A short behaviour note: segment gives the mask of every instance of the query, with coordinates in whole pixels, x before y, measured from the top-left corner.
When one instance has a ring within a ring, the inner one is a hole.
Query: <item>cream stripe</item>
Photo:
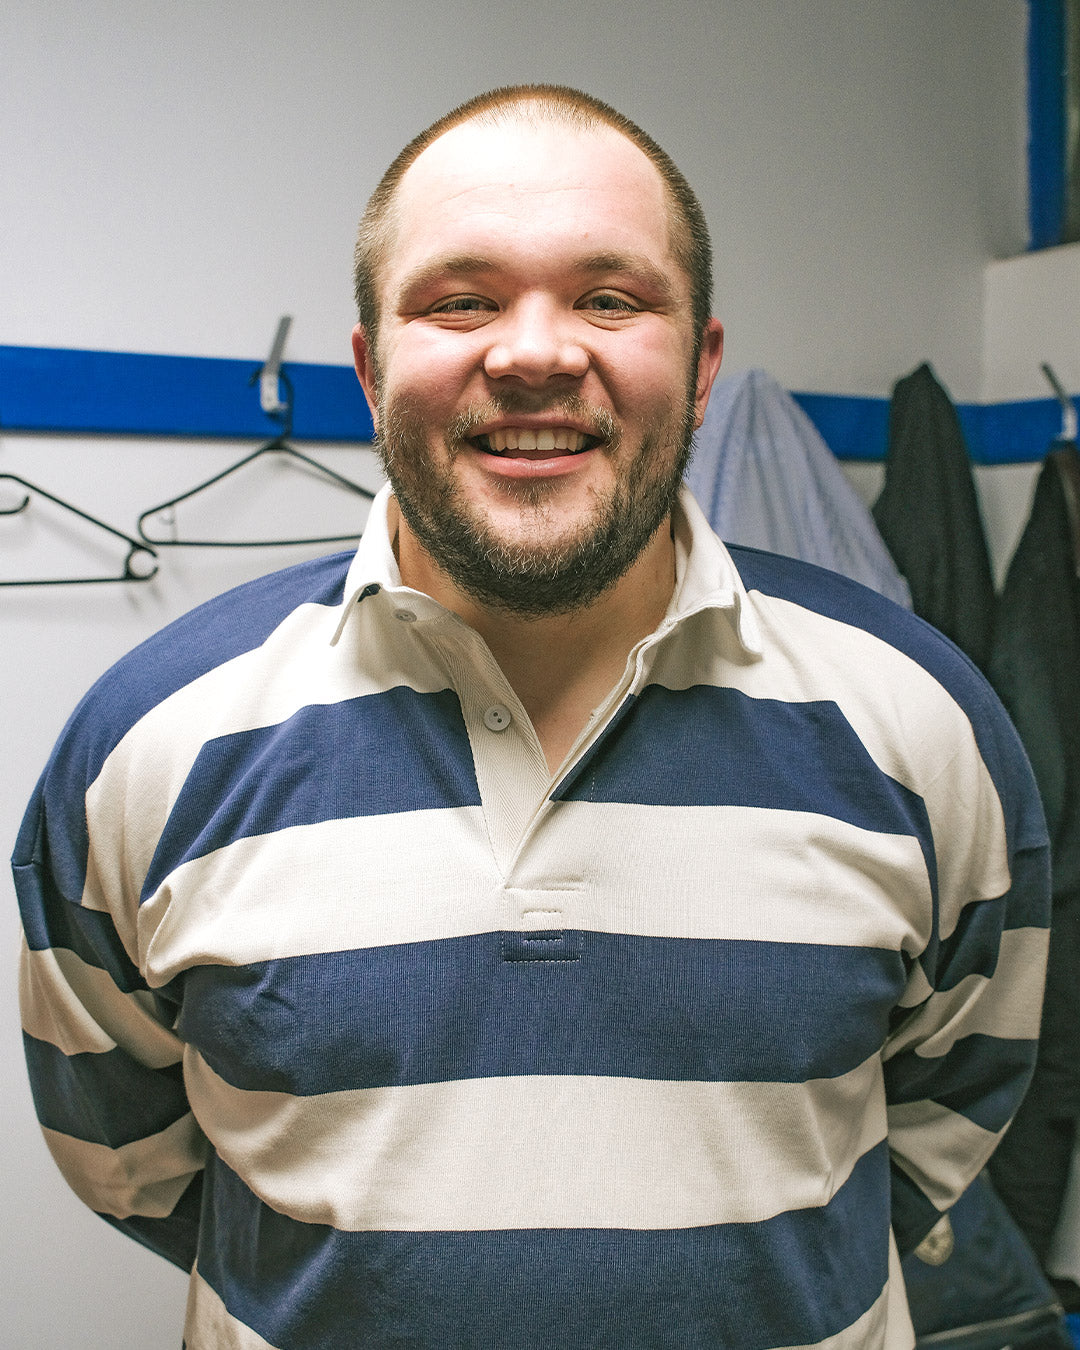
[[[540,889],[551,876],[583,881],[597,899],[583,926],[600,930],[677,937],[722,937],[920,950],[929,936],[930,891],[920,846],[910,837],[873,832],[818,814],[734,806],[664,807],[576,802],[555,804],[512,879],[517,886]],[[597,838],[619,841],[617,846],[597,847]]]
[[[98,1212],[124,1218],[136,1214],[155,1218],[169,1215],[195,1173],[203,1167],[207,1144],[190,1112],[162,1132],[115,1149],[43,1128],[44,1137],[56,1164],[72,1189],[86,1205]]]
[[[912,1350],[915,1345],[915,1335],[911,1319],[901,1263],[894,1234],[890,1228],[889,1239],[889,1281],[886,1292],[887,1300],[886,1322],[881,1350]]]
[[[886,1059],[916,1044],[918,1055],[929,1059],[947,1054],[960,1039],[977,1033],[1009,1039],[1038,1039],[1041,1008],[1040,987],[1032,976],[1045,964],[1049,938],[1047,929],[1016,929],[1003,932],[993,978],[970,974],[950,990],[933,993],[886,1045]]]
[[[991,1133],[961,1115],[929,1100],[888,1107],[889,1137],[890,1146],[895,1162],[918,1186],[939,1211],[943,1212],[950,1208],[990,1156],[1000,1137],[1000,1133]],[[931,1159],[935,1166],[935,1175],[926,1174],[918,1159]]]
[[[732,1084],[567,1076],[494,1078],[343,1092],[308,1098],[235,1089],[216,1076],[190,1048],[185,1063],[190,1100],[219,1154],[269,1206],[300,1220],[347,1230],[470,1230],[547,1227],[663,1228],[761,1220],[789,1210],[824,1205],[844,1183],[856,1159],[884,1137],[885,1117],[877,1058],[839,1078],[802,1084]]]
[[[934,992],[920,964],[916,962],[911,968],[906,988],[897,1002],[897,1007],[908,1008],[914,1008],[926,1001]]]
[[[53,1044],[67,1055],[108,1052],[118,1045],[142,1063],[156,1069],[180,1062],[183,1049],[178,1038],[155,1018],[152,996],[143,990],[128,994],[118,989],[105,971],[86,964],[70,949],[31,951],[23,940],[20,967],[20,998],[24,1030],[34,1038]]]
[[[184,1331],[185,1350],[277,1350],[250,1328],[233,1317],[216,1291],[200,1277],[196,1268],[190,1279]]]
[[[147,980],[160,985],[194,962],[238,964],[289,956],[454,937],[521,926],[522,901],[564,914],[558,926],[650,936],[790,941],[920,951],[929,935],[930,901],[920,850],[910,838],[869,833],[822,817],[734,808],[666,808],[556,803],[510,887],[500,884],[478,808],[333,821],[243,840],[178,868],[139,914]],[[619,848],[597,850],[596,836],[621,839]]]

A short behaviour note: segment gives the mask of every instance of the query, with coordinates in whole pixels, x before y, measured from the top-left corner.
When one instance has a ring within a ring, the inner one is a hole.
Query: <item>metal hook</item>
[[[1066,441],[1073,441],[1077,440],[1078,424],[1078,416],[1074,402],[1065,391],[1049,363],[1041,363],[1041,370],[1051,386],[1062,409],[1062,425],[1060,439]]]
[[[246,540],[203,539],[182,538],[178,535],[173,517],[170,538],[151,533],[154,517],[161,519],[162,514],[223,480],[254,461],[269,454],[275,454],[306,466],[337,485],[370,500],[376,494],[290,445],[287,439],[292,420],[293,386],[286,372],[281,368],[279,378],[286,391],[287,400],[281,410],[285,427],[281,433],[249,453],[236,462],[182,493],[142,512],[137,521],[138,535],[148,543],[160,547],[219,547],[239,548],[304,545],[317,545],[355,541],[360,531],[338,536],[269,538]],[[252,385],[259,376],[258,371],[251,378]]]
[[[260,404],[265,413],[276,416],[291,409],[291,390],[288,404],[281,402],[279,381],[283,354],[288,332],[292,321],[291,316],[285,315],[279,319],[278,326],[267,361],[252,378],[252,383],[258,378],[260,385]],[[290,434],[291,428],[284,433]]]

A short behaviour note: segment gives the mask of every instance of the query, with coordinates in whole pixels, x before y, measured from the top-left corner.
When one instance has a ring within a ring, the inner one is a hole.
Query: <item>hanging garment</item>
[[[1054,1293],[1036,1259],[984,1174],[980,1174],[931,1235],[903,1260],[904,1278],[917,1337],[915,1350],[1063,1350],[1071,1346]]]
[[[1080,1025],[1080,751],[1080,582],[1071,495],[1080,467],[1076,445],[1057,444],[1039,473],[1029,519],[1011,561],[999,605],[989,675],[1024,741],[1042,797],[1051,841],[1053,910],[1045,1003],[1035,1076],[1021,1110],[992,1161],[991,1172],[997,1188],[1039,1256],[1045,1261],[1065,1194],[1080,1106],[1080,1058],[1076,1050]]]
[[[963,649],[982,668],[989,654],[994,612],[994,589],[990,563],[968,453],[955,408],[929,365],[924,364],[895,385],[890,410],[889,443],[884,487],[873,509],[873,517],[895,561],[909,584],[914,609]]]
[[[869,512],[809,418],[787,391],[763,370],[750,370],[715,383],[702,426],[695,433],[695,452],[685,479],[715,531],[725,540],[813,562],[862,582],[910,609],[909,590],[887,550]]]

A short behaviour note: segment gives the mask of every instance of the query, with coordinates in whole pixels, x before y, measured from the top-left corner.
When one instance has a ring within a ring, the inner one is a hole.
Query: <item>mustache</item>
[[[481,427],[501,418],[517,415],[562,414],[593,437],[616,445],[619,438],[618,426],[608,409],[591,404],[579,395],[570,393],[554,396],[519,391],[500,393],[479,404],[468,407],[452,419],[446,430],[451,448],[469,439]]]

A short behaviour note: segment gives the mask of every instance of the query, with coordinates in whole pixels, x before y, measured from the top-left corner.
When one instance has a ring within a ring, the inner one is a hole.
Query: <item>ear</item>
[[[367,331],[362,325],[357,324],[352,331],[352,346],[354,358],[354,366],[371,412],[375,429],[378,433],[378,397],[376,375],[376,364],[372,342],[369,339]]]
[[[721,365],[724,341],[724,332],[722,324],[715,318],[709,318],[704,331],[698,363],[695,387],[695,430],[702,423],[712,386]]]

